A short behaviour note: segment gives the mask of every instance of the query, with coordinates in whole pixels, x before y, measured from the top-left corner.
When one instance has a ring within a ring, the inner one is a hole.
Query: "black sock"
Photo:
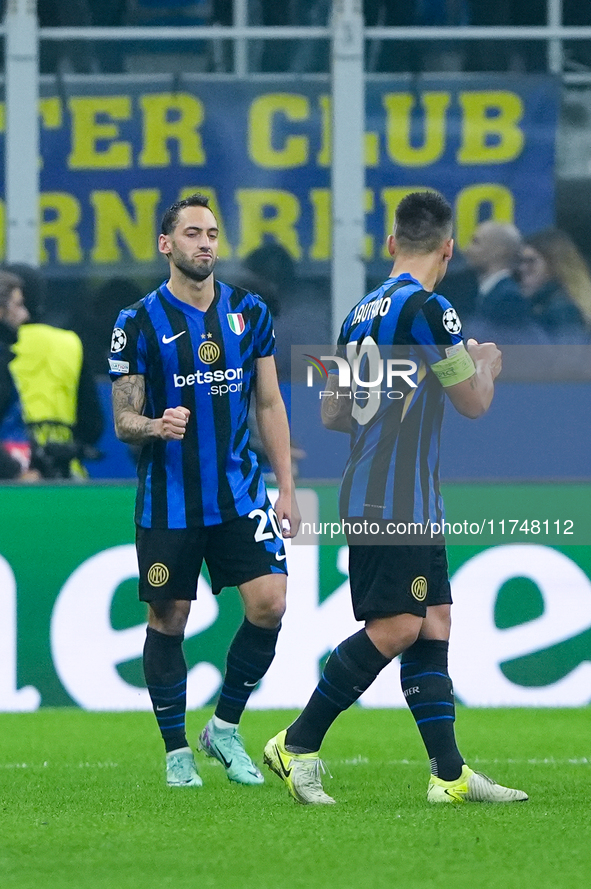
[[[295,752],[318,751],[326,733],[338,715],[356,701],[375,679],[381,670],[389,663],[389,659],[381,654],[363,629],[341,643],[330,655],[318,684],[303,712],[287,730],[286,743]]]
[[[236,724],[239,722],[249,697],[257,684],[264,676],[273,660],[280,627],[271,629],[259,627],[251,623],[245,618],[234,638],[228,651],[225,677],[215,712],[216,716],[225,721]]]
[[[185,729],[187,670],[182,648],[184,635],[166,635],[148,626],[143,655],[144,674],[155,714],[165,745],[167,752],[188,746]]]
[[[401,686],[408,706],[415,720],[430,759],[432,774],[446,781],[454,780],[459,777],[464,761],[457,747],[454,728],[455,708],[452,683],[448,671],[448,642],[441,640],[418,640],[404,652],[401,658]]]

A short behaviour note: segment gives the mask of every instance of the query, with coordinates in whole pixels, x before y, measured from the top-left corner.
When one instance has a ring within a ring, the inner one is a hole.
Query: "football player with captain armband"
[[[339,499],[340,518],[348,527],[350,585],[354,615],[365,627],[339,644],[329,657],[315,692],[296,721],[269,741],[265,748],[265,762],[284,781],[290,794],[302,804],[334,804],[321,783],[320,745],[334,720],[363,694],[390,661],[401,654],[400,680],[403,692],[431,762],[427,798],[431,803],[512,802],[528,799],[524,792],[503,786],[468,767],[458,749],[454,733],[455,706],[448,664],[451,594],[444,537],[422,537],[426,525],[443,528],[444,513],[439,484],[439,438],[446,396],[460,413],[472,419],[486,412],[494,395],[494,382],[501,369],[501,353],[493,343],[462,342],[461,323],[453,306],[434,290],[445,274],[453,249],[451,207],[440,194],[428,191],[408,194],[398,206],[387,248],[395,261],[389,278],[352,308],[341,327],[337,357],[351,364],[352,380],[349,392],[332,372],[325,387],[332,395],[322,399],[322,417],[325,427],[350,434],[351,450],[343,475]],[[397,361],[408,369],[396,382],[396,392],[387,388]],[[408,530],[405,536],[386,536],[392,524]],[[382,532],[377,535],[354,532],[365,523]]]

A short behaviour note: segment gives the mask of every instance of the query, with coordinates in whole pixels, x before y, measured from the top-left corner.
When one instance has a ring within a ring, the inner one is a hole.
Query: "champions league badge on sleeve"
[[[121,328],[118,327],[113,330],[111,345],[111,352],[116,353],[122,351],[125,347],[127,343],[127,339],[125,331]]]
[[[445,329],[447,331],[451,334],[459,334],[462,328],[460,320],[454,308],[450,307],[444,311],[442,318],[442,322]]]

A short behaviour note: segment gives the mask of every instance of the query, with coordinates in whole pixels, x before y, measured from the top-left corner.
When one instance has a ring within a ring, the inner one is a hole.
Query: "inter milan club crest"
[[[245,324],[242,313],[228,313],[227,317],[230,328],[234,334],[238,335],[242,334],[245,328]]]
[[[200,344],[198,351],[198,356],[201,361],[206,364],[212,364],[220,358],[221,351],[217,343],[211,341],[207,341]]]
[[[423,576],[418,576],[412,581],[411,588],[411,593],[416,600],[420,602],[425,601],[427,594],[427,579]]]

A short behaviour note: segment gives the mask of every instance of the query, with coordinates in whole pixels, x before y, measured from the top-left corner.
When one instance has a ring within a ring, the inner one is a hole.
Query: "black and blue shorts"
[[[361,622],[396,614],[406,613],[424,617],[428,606],[452,603],[445,545],[391,545],[387,546],[349,545],[349,574],[353,607],[355,618]]]
[[[181,529],[136,528],[136,544],[139,568],[139,597],[141,601],[196,600],[197,583],[204,560],[208,566],[213,593],[218,594],[223,587],[237,586],[259,577],[271,574],[287,574],[285,547],[276,515],[268,500],[263,507],[252,510],[249,514],[223,523],[205,527]]]

